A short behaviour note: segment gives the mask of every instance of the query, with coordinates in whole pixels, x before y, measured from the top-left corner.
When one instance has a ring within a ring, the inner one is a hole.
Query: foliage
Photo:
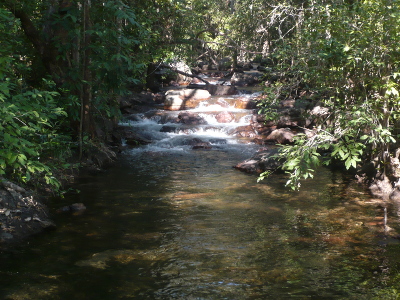
[[[335,160],[342,161],[347,169],[355,169],[372,160],[377,170],[376,176],[386,176],[395,181],[393,170],[389,167],[391,158],[395,157],[397,132],[396,125],[399,108],[399,77],[397,72],[400,60],[398,48],[399,40],[398,31],[400,26],[399,17],[399,3],[395,1],[362,1],[351,3],[338,0],[333,1],[311,2],[304,11],[304,19],[293,41],[288,38],[279,51],[283,54],[278,62],[294,74],[293,79],[323,95],[319,104],[327,109],[328,113],[320,120],[320,126],[314,130],[311,139],[304,135],[298,136],[293,147],[289,146],[282,147],[281,156],[287,159],[283,169],[290,173],[289,186],[299,188],[301,179],[312,177],[315,167],[321,163],[328,164]]]
[[[33,177],[45,174],[45,179],[58,187],[58,183],[53,177],[53,168],[59,168],[57,153],[63,157],[70,155],[79,144],[81,153],[93,148],[84,145],[97,145],[102,148],[102,142],[109,140],[108,132],[120,116],[117,97],[129,93],[131,86],[143,83],[146,76],[146,66],[153,62],[184,55],[191,52],[190,34],[185,26],[193,21],[181,17],[189,10],[186,1],[159,0],[153,1],[110,0],[101,2],[89,1],[58,1],[48,0],[15,2],[4,0],[0,2],[0,30],[1,36],[0,61],[1,123],[4,142],[1,152],[1,174],[24,182],[33,181]]]
[[[17,91],[16,85],[6,81],[3,81],[0,87],[0,138],[3,142],[0,152],[0,176],[5,175],[20,182],[26,183],[31,181],[38,182],[43,178],[46,184],[51,185],[54,190],[58,191],[60,187],[60,183],[53,175],[52,168],[54,165],[46,163],[45,158],[56,155],[56,159],[65,159],[66,155],[63,151],[68,144],[68,137],[58,134],[61,119],[67,115],[61,108],[57,107],[56,99],[59,95],[56,92],[35,90]]]

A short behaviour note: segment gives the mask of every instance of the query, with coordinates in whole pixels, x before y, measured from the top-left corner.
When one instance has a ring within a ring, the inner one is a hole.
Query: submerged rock
[[[86,206],[82,203],[75,203],[70,205],[62,207],[56,211],[60,213],[63,212],[84,212],[82,211],[86,210]]]
[[[192,149],[211,149],[212,147],[211,143],[210,142],[206,142],[202,140],[197,138],[194,138],[187,141],[186,140],[186,144],[192,146]]]
[[[270,170],[275,170],[282,165],[282,162],[274,156],[279,153],[277,148],[274,148],[265,150],[259,152],[252,157],[238,164],[233,167],[241,171],[252,174],[259,174],[265,171]]]
[[[76,262],[75,265],[81,267],[91,267],[99,269],[106,269],[109,265],[110,262],[116,262],[122,264],[127,264],[135,260],[145,261],[143,260],[151,261],[157,261],[165,259],[165,253],[161,251],[156,250],[152,252],[148,252],[137,250],[122,249],[118,250],[111,249],[103,252],[95,253],[88,258],[87,259]]]

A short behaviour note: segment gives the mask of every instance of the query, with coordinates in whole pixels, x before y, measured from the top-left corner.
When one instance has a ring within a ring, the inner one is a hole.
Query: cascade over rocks
[[[215,117],[218,122],[221,123],[228,123],[232,122],[235,118],[233,114],[227,111],[223,111],[223,112],[218,113]]]
[[[202,75],[198,74],[186,88],[173,88],[166,91],[163,97],[158,94],[145,93],[133,96],[120,102],[121,111],[126,114],[132,113],[134,107],[140,106],[149,108],[149,112],[144,112],[145,117],[155,120],[164,125],[159,129],[159,133],[193,133],[193,126],[207,125],[207,121],[202,114],[191,112],[185,110],[198,107],[201,101],[204,107],[212,104],[203,101],[209,101],[212,96],[237,95],[238,91],[235,86],[251,86],[259,83],[265,78],[264,73],[257,71],[250,71],[246,72],[237,72],[229,79],[225,77],[215,77],[205,78],[212,83],[207,84],[199,79]],[[218,105],[222,108],[234,107],[238,109],[254,110],[249,125],[237,126],[228,131],[229,135],[245,139],[253,139],[252,142],[261,145],[268,145],[277,143],[284,144],[289,144],[293,142],[293,138],[298,132],[302,132],[298,127],[309,127],[324,109],[317,109],[305,117],[304,112],[310,109],[310,103],[301,99],[291,99],[283,100],[278,108],[279,118],[274,121],[265,122],[265,116],[257,113],[257,107],[258,97],[238,96],[228,100],[221,98],[215,100],[214,105]],[[256,154],[250,159],[238,164],[235,168],[245,172],[258,174],[267,170],[275,169],[281,164],[273,156],[278,151],[274,148],[265,150]],[[142,132],[137,132],[128,129],[124,131],[126,143],[131,146],[151,143],[151,137],[144,136]],[[224,110],[214,115],[217,122],[221,124],[235,122],[235,115],[230,111]],[[194,149],[209,149],[213,146],[208,142],[198,139],[194,139],[186,143]],[[166,111],[182,111],[177,114],[167,114],[159,113],[155,110],[150,110],[151,107],[156,108],[161,98]],[[202,126],[204,130],[212,129],[212,124],[209,128]],[[127,118],[137,121],[132,117]],[[219,76],[224,76],[222,72]]]

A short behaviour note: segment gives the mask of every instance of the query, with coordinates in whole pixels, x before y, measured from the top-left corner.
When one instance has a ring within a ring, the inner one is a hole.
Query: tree
[[[335,161],[342,161],[347,169],[359,169],[362,173],[367,171],[361,167],[369,164],[373,165],[373,172],[365,175],[376,180],[388,182],[397,182],[399,175],[397,166],[393,164],[398,159],[397,138],[398,131],[396,128],[399,105],[399,75],[397,71],[399,64],[398,38],[399,22],[399,6],[397,2],[382,0],[353,2],[334,0],[333,1],[311,2],[304,11],[304,20],[295,37],[296,43],[287,42],[287,48],[280,50],[293,62],[285,67],[291,71],[293,80],[319,93],[319,104],[327,109],[313,132],[313,136],[309,138],[305,135],[298,135],[295,145],[282,147],[281,156],[287,160],[282,168],[291,174],[287,184],[294,188],[299,188],[301,179],[312,177],[316,166],[323,164],[328,165]],[[389,195],[393,187],[391,183],[389,189]],[[279,93],[276,85],[274,92]],[[280,98],[285,95],[275,95]]]
[[[4,151],[0,156],[1,173],[11,177],[10,172],[15,172],[17,178],[29,180],[30,176],[25,176],[26,162],[44,156],[47,150],[42,145],[50,145],[34,137],[41,135],[46,131],[59,139],[64,139],[66,148],[73,148],[76,143],[70,140],[78,141],[81,151],[88,145],[106,141],[108,124],[115,123],[119,115],[119,111],[116,97],[127,92],[129,83],[137,81],[144,69],[143,56],[136,55],[135,50],[150,39],[147,30],[138,22],[135,11],[121,0],[103,2],[55,0],[31,1],[16,1],[0,0],[0,9],[2,21],[1,54],[1,78],[2,112],[6,117],[2,118],[2,129],[8,130]],[[20,143],[22,130],[31,129],[31,134],[23,133],[28,137],[24,146]],[[69,125],[64,115],[64,111],[68,113]],[[51,174],[51,168],[45,168]]]

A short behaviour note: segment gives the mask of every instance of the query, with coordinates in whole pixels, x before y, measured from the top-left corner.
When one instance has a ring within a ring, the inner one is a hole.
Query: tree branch
[[[158,66],[162,67],[167,68],[171,70],[172,71],[185,76],[194,78],[198,79],[203,82],[207,85],[211,84],[210,83],[199,76],[197,75],[187,73],[179,70],[166,64],[163,63]]]
[[[34,25],[27,13],[21,9],[16,7],[15,5],[11,4],[7,1],[6,0],[5,5],[12,13],[15,17],[16,18],[20,19],[21,23],[21,26],[25,33],[27,37],[31,42],[36,50],[42,55],[43,55],[45,47],[44,42],[41,37],[39,32]]]

